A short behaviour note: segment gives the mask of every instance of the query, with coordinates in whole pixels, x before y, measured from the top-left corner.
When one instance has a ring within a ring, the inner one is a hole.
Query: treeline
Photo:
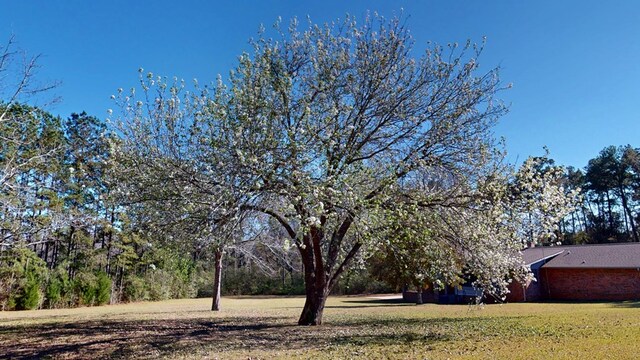
[[[583,196],[581,204],[559,225],[563,244],[574,244],[640,241],[640,235],[638,227],[640,220],[640,149],[628,145],[624,146],[610,146],[603,149],[597,156],[590,160],[584,169],[567,168],[566,175],[566,189],[580,189]]]
[[[0,308],[5,309],[28,309],[40,307],[61,307],[102,304],[117,301],[190,296],[195,292],[191,287],[191,275],[196,272],[195,264],[190,259],[179,256],[166,247],[155,247],[156,241],[146,238],[137,228],[138,219],[127,216],[126,208],[116,202],[111,195],[114,183],[109,176],[110,137],[103,122],[84,113],[71,115],[66,121],[35,107],[15,103],[4,105],[3,136],[14,140],[3,143],[2,153],[3,177],[0,205],[0,232],[2,241],[0,249]],[[154,266],[158,271],[149,272]]]
[[[73,114],[65,120],[35,107],[15,103],[1,105],[3,116],[0,133],[6,141],[0,144],[1,184],[0,207],[0,308],[4,310],[88,306],[125,301],[154,300],[210,295],[213,280],[211,260],[206,245],[185,239],[173,239],[170,232],[152,231],[141,204],[127,204],[113,195],[118,179],[110,170],[111,146],[115,139],[102,121],[85,113]],[[255,242],[246,242],[231,248],[225,259],[229,271],[225,274],[223,290],[225,294],[288,293],[303,293],[303,285],[299,260],[292,251],[274,250],[272,245],[255,246]]]
[[[85,113],[73,114],[67,119],[56,117],[40,109],[22,104],[13,104],[5,116],[13,118],[20,127],[2,128],[3,133],[11,132],[20,142],[2,144],[3,177],[0,205],[0,306],[3,310],[87,306],[130,301],[154,300],[213,295],[213,251],[197,239],[175,238],[171,230],[149,220],[151,210],[141,203],[128,204],[125,197],[117,195],[118,177],[112,170],[111,150],[117,141],[102,121]],[[640,166],[638,150],[630,146],[606,147],[583,171],[568,167],[566,174],[566,190],[581,189],[583,203],[559,225],[560,240],[567,244],[637,241],[638,233],[640,190]],[[247,237],[252,231],[247,229],[239,242],[228,247],[223,263],[222,293],[228,295],[259,294],[304,294],[304,283],[299,253],[283,246],[282,239],[274,227]],[[382,292],[395,290],[370,276],[370,268],[349,271],[335,288],[334,293]]]

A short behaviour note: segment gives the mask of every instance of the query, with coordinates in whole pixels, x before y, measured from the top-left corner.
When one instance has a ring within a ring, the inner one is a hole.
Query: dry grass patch
[[[637,358],[640,351],[637,341],[640,337],[640,303],[556,304],[521,304],[491,305],[483,307],[402,304],[394,301],[359,297],[330,298],[325,313],[325,325],[318,327],[298,327],[295,323],[304,302],[302,298],[275,297],[271,298],[223,298],[223,311],[216,313],[209,312],[210,301],[206,299],[179,300],[88,308],[0,313],[0,353],[10,358],[142,358],[226,359],[231,358],[320,358],[395,358],[438,359],[455,358],[518,359],[547,358],[570,359],[584,357],[595,358],[630,359]]]

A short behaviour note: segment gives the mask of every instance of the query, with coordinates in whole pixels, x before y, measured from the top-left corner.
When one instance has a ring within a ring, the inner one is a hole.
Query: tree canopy
[[[299,324],[321,324],[325,299],[343,272],[359,254],[373,248],[379,239],[373,233],[382,216],[392,216],[405,205],[442,212],[474,208],[478,203],[479,187],[498,171],[501,157],[490,129],[507,109],[495,96],[502,88],[497,69],[481,72],[478,64],[483,45],[468,43],[460,47],[431,45],[419,58],[414,57],[413,41],[402,20],[371,16],[358,25],[352,17],[334,23],[301,27],[294,18],[285,30],[278,22],[272,38],[263,33],[252,42],[253,52],[242,54],[227,83],[221,79],[211,86],[198,86],[188,92],[183,82],[166,80],[150,73],[141,77],[142,95],[122,92],[118,97],[123,111],[115,120],[125,137],[124,149],[165,172],[171,181],[179,172],[192,180],[180,199],[191,203],[205,194],[221,200],[232,189],[232,201],[209,201],[222,207],[225,214],[267,214],[280,224],[299,252],[304,266],[307,299]],[[422,179],[429,185],[422,192],[402,193],[402,184]],[[487,241],[468,251],[490,251],[498,253],[505,243]],[[142,171],[141,176],[158,173]]]

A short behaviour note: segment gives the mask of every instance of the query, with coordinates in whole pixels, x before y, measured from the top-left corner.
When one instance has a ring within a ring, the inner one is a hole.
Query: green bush
[[[77,298],[74,292],[74,282],[69,281],[68,272],[65,265],[60,265],[51,271],[51,272],[45,288],[45,304],[47,308],[56,308],[69,307],[75,305],[75,298]]]
[[[55,308],[61,303],[62,297],[63,286],[61,281],[56,277],[52,277],[47,284],[45,291],[45,296],[48,309],[49,308]]]
[[[147,300],[148,296],[145,285],[145,280],[135,275],[130,275],[125,278],[124,282],[123,293],[123,300],[127,302],[131,302]]]
[[[145,286],[150,300],[156,301],[170,299],[171,297],[171,289],[172,279],[170,274],[166,271],[162,269],[153,269],[155,270],[148,271],[145,276]]]
[[[76,274],[73,283],[74,283],[73,287],[76,297],[77,301],[77,305],[83,306],[91,306],[95,303],[96,299],[96,291],[97,277],[92,273],[83,272]]]
[[[29,274],[22,292],[21,296],[17,299],[16,304],[16,308],[19,310],[30,310],[38,308],[40,304],[42,297],[40,289],[40,283],[36,276],[32,274]]]
[[[16,308],[16,296],[9,296],[7,300],[6,301],[6,305],[5,303],[6,310],[15,310]]]
[[[111,280],[105,272],[99,272],[96,278],[97,279],[95,287],[95,305],[102,305],[106,304],[110,302],[111,294],[111,290],[112,284]]]
[[[33,251],[27,248],[14,248],[0,252],[0,308],[4,310],[23,309],[31,309],[38,308],[41,304],[43,296],[42,291],[45,280],[48,276],[48,270],[44,261],[37,256]]]

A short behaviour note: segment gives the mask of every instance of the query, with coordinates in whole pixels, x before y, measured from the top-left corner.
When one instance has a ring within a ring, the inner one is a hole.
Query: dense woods
[[[568,167],[565,179],[567,189],[580,189],[583,194],[583,202],[562,222],[560,231],[563,235],[562,243],[571,244],[618,242],[625,241],[640,242],[638,227],[640,219],[640,148],[635,148],[630,145],[610,146],[603,149],[599,154],[589,161],[587,166],[583,169]]]

